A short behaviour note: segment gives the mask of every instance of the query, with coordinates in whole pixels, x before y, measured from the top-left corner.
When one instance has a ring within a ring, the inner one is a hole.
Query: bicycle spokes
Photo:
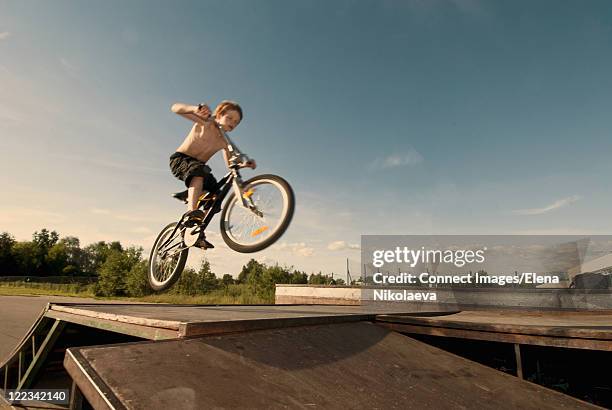
[[[158,249],[158,253],[163,257],[164,257],[170,252],[177,249],[177,248],[181,248],[183,244],[182,235],[185,230],[185,227],[181,227],[181,228],[173,230],[173,231],[161,244]]]
[[[181,236],[181,229],[175,229],[169,232],[161,238],[162,246],[158,247],[157,251],[153,260],[152,271],[153,275],[158,282],[165,282],[173,272],[179,261],[181,251],[185,249]]]
[[[282,192],[275,184],[268,181],[259,181],[246,189],[243,196],[249,206],[247,207],[243,206],[241,201],[236,200],[230,205],[230,209],[227,217],[228,227],[228,233],[236,242],[246,244],[256,243],[264,240],[272,234],[282,221],[283,212],[286,202]]]
[[[262,227],[257,229],[251,233],[251,236],[254,237],[264,232],[269,229],[269,226],[265,225],[267,226],[262,226]]]

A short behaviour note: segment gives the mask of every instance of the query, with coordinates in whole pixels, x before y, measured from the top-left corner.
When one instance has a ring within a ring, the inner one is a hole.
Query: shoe
[[[173,197],[185,203],[187,203],[188,194],[188,190],[184,190],[186,191],[179,192],[172,194],[172,198]]]
[[[198,209],[190,211],[189,211],[183,216],[187,219],[185,219],[185,226],[190,227],[200,224],[203,220],[205,216],[205,214],[202,210]]]
[[[196,247],[203,249],[211,249],[215,246],[206,240],[204,235],[202,235],[194,245]]]

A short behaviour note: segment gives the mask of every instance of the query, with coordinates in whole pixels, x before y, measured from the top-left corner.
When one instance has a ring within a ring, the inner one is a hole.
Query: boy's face
[[[235,110],[229,110],[218,116],[217,121],[222,127],[224,131],[228,132],[234,129],[239,123],[241,119],[239,113]]]

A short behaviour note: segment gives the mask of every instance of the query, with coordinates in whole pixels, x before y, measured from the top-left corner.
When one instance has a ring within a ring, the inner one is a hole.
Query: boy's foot
[[[173,197],[185,203],[187,203],[188,194],[188,190],[184,190],[186,191],[179,192],[172,194],[172,198]]]
[[[203,235],[202,235],[194,245],[196,247],[198,247],[202,249],[210,249],[214,248],[214,245],[207,241]]]
[[[190,227],[194,226],[201,223],[203,221],[205,214],[202,210],[198,209],[194,210],[192,210],[185,213],[185,226]]]

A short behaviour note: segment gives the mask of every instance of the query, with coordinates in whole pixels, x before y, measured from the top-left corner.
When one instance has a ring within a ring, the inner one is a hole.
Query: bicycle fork
[[[263,218],[263,213],[258,210],[251,197],[253,193],[252,189],[247,191],[248,192],[243,192],[242,185],[243,187],[243,182],[241,176],[236,172],[232,183],[235,195],[240,199],[243,206],[244,207],[250,210],[258,216]]]

